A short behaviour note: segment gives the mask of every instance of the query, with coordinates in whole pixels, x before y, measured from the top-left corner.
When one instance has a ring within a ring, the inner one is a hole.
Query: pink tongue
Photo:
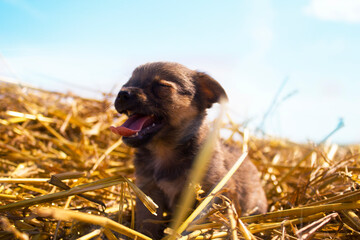
[[[127,120],[122,126],[116,127],[111,126],[110,129],[112,132],[117,134],[123,136],[127,137],[135,134],[141,130],[142,129],[150,125],[154,122],[154,119],[150,116],[146,116],[138,114],[135,114],[131,116]]]

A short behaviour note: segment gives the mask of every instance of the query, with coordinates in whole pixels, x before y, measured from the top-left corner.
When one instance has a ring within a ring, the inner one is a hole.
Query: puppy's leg
[[[157,215],[153,215],[144,205],[138,198],[136,201],[136,230],[137,230],[145,234],[154,239],[161,239],[164,234],[163,232],[167,224],[166,220],[163,215],[167,208],[164,194],[157,186],[152,180],[147,179],[145,182],[143,178],[140,184],[137,178],[137,183],[142,191],[147,195],[152,198],[152,199],[159,207],[157,210]]]

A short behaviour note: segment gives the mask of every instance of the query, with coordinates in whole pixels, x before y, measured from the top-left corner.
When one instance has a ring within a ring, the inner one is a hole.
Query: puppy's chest
[[[159,188],[164,192],[167,197],[169,201],[169,206],[174,207],[175,202],[179,197],[184,186],[185,185],[189,170],[191,166],[191,159],[188,159],[182,156],[176,155],[169,155],[167,156],[161,156],[162,158],[157,157],[154,162],[154,174],[153,176]]]
[[[189,170],[191,168],[192,160],[191,158],[182,156],[178,154],[170,154],[164,155],[152,154],[148,155],[144,160],[144,156],[136,161],[134,162],[141,162],[141,164],[136,164],[137,172],[141,174],[141,172],[146,173],[147,177],[152,179],[156,184],[164,193],[168,201],[169,206],[173,207],[179,197],[184,186],[186,182]]]
[[[179,198],[184,187],[186,181],[185,178],[178,178],[170,181],[166,180],[161,180],[157,182],[158,187],[163,191],[166,196],[168,200],[168,205],[170,208],[174,208],[176,204],[176,203]]]

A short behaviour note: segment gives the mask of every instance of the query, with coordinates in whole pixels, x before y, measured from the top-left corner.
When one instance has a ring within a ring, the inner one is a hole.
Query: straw
[[[127,147],[117,135],[111,133],[108,127],[122,123],[126,117],[117,113],[112,105],[114,95],[106,93],[103,99],[92,99],[80,97],[70,93],[60,93],[23,85],[0,81],[0,211],[3,235],[11,239],[17,237],[21,239],[44,239],[54,236],[58,239],[122,238],[121,234],[132,237],[138,236],[136,231],[127,231],[134,226],[135,197],[139,199],[155,215],[158,206],[135,185],[134,166],[132,161],[134,150]],[[206,159],[193,169],[193,183],[199,183],[204,170],[220,128],[228,133],[226,143],[244,150],[245,154],[206,198],[200,199],[196,208],[190,211],[196,194],[193,188],[186,189],[187,200],[178,202],[184,214],[176,214],[175,223],[166,230],[180,239],[212,239],[221,238],[244,239],[311,239],[323,239],[327,237],[339,239],[354,239],[360,236],[360,177],[360,144],[339,145],[329,142],[329,137],[343,127],[343,120],[317,144],[309,143],[297,143],[270,136],[256,136],[252,130],[232,120],[230,111],[227,119],[217,119],[209,140],[197,158]],[[222,195],[227,191],[223,186],[246,156],[259,168],[264,188],[268,198],[269,212],[263,215],[240,216],[234,207],[235,203],[227,199],[220,204],[212,201],[215,196],[225,200]],[[281,96],[276,97],[264,119],[281,103]],[[42,207],[52,207],[41,212]]]

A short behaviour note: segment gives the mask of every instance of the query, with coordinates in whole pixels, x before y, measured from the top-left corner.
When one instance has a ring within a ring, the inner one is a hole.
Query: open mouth
[[[160,119],[154,115],[147,115],[136,113],[130,115],[128,119],[120,126],[117,127],[111,126],[110,129],[113,133],[120,135],[127,139],[139,139],[139,140],[145,137],[146,136],[151,136],[157,132],[161,128],[162,124]]]

